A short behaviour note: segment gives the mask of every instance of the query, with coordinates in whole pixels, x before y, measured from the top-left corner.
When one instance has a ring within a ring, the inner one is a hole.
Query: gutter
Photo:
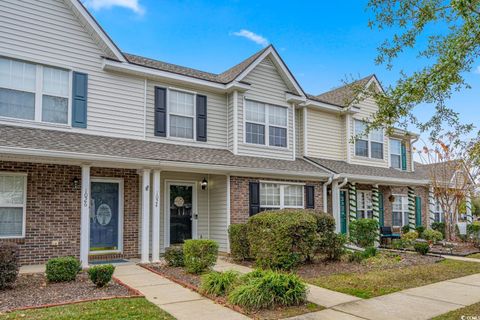
[[[303,172],[293,171],[283,171],[276,169],[257,168],[239,167],[226,165],[195,163],[179,161],[154,160],[105,155],[81,153],[62,151],[56,151],[26,148],[6,147],[0,147],[0,154],[35,157],[42,157],[60,159],[76,160],[80,163],[97,162],[107,162],[111,163],[132,165],[140,167],[148,167],[161,169],[182,167],[183,169],[192,170],[196,169],[214,173],[220,171],[226,174],[235,173],[248,174],[288,176],[322,180],[329,176],[327,173],[311,172],[307,171]]]

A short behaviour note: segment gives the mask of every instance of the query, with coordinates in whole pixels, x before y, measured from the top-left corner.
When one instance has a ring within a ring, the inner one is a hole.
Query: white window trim
[[[369,209],[365,207],[365,203],[362,203],[362,207],[361,209],[358,203],[357,204],[357,213],[360,213],[358,212],[363,211],[361,218],[368,218],[367,211],[368,213]],[[372,204],[372,215],[373,213],[373,208],[372,195],[372,191],[370,190],[357,190],[357,198],[358,200],[358,195],[359,193],[363,193],[364,194],[363,198],[365,199],[366,195],[369,195],[370,199],[370,201]]]
[[[372,140],[370,134],[370,133],[364,138],[363,139],[355,138],[354,145],[353,153],[355,157],[364,158],[366,158],[377,161],[384,161],[385,159],[385,151],[384,153],[385,145],[385,136],[384,131],[385,130],[381,129],[382,133],[382,143],[381,141],[382,147],[382,158],[374,158],[373,159],[371,149],[372,151],[371,144],[372,142],[377,143],[381,143],[378,141]],[[367,141],[368,147],[368,156],[357,155],[356,152],[356,144],[357,140],[360,140]],[[362,120],[354,118],[353,121],[354,128],[353,132],[354,132],[356,137],[356,123],[357,121],[366,122]]]
[[[403,211],[403,201],[402,204],[401,217],[402,225],[398,226],[399,225],[393,225],[393,214],[395,212],[393,211],[398,212],[398,211],[393,210],[393,204],[394,202],[391,203],[392,217],[392,226],[395,227],[402,227],[408,223],[408,222],[409,221],[405,221],[405,212],[408,216],[409,213],[408,208],[408,206],[406,211]],[[408,195],[406,194],[392,194],[395,198],[400,197],[401,197],[407,201],[407,206],[408,204]]]
[[[196,103],[197,97],[197,92],[192,91],[174,87],[167,87],[166,93],[167,115],[167,129],[166,127],[167,133],[167,137],[170,139],[175,140],[193,142],[191,141],[200,142],[196,140],[196,133],[197,127],[196,129],[197,107]],[[175,91],[194,95],[193,96],[193,116],[178,114],[171,112],[170,103],[170,91]],[[170,115],[179,116],[193,119],[193,134],[192,138],[175,137],[170,135]]]
[[[273,104],[252,99],[249,99],[244,97],[243,102],[243,143],[252,146],[263,146],[278,149],[285,150],[289,148],[289,128],[288,130],[289,124],[289,107],[285,106],[277,105]],[[265,106],[265,123],[254,121],[246,121],[246,105],[247,101],[249,101],[264,104]],[[263,125],[265,128],[265,144],[260,144],[247,142],[246,138],[247,134],[246,126],[247,122],[254,124]],[[286,129],[286,147],[278,146],[271,146],[269,140],[269,126],[273,127],[282,128]],[[286,115],[286,126],[274,125],[269,125],[269,112],[270,106],[284,108],[287,110]]]
[[[295,186],[303,186],[306,184],[298,183],[283,182],[271,181],[259,181],[260,183],[260,188],[262,188],[262,184],[275,184],[279,186],[280,190],[280,206],[264,205],[260,204],[260,208],[265,208],[286,209],[303,209],[305,205],[305,196],[303,192],[302,193],[302,205],[300,206],[285,206],[285,197],[284,199],[285,193],[285,187],[288,186],[294,185]],[[261,204],[261,200],[260,198],[260,202]],[[260,193],[261,195],[261,190]]]
[[[0,116],[0,120],[10,122],[17,122],[35,124],[43,124],[64,127],[71,127],[72,109],[72,100],[73,78],[73,71],[68,69],[63,66],[48,65],[46,64],[5,56],[0,56],[2,58],[36,65],[35,91],[21,90],[9,87],[0,87],[6,89],[32,93],[35,95],[34,104],[34,120],[11,117]],[[59,123],[44,121],[42,119],[43,108],[42,97],[44,95],[54,96],[51,94],[43,92],[43,68],[45,67],[61,69],[68,72],[68,96],[57,96],[59,97],[68,98],[67,109],[67,123]]]
[[[26,173],[10,172],[6,172],[0,171],[0,176],[19,176],[24,177],[24,193],[23,208],[23,212],[22,235],[18,236],[0,236],[0,239],[18,239],[25,238],[26,234],[26,218],[27,196],[27,186],[28,174]],[[7,205],[3,206],[2,204],[2,207],[11,207],[18,208],[21,206],[17,205]]]
[[[389,138],[389,155],[388,153],[389,161],[389,166],[392,168],[402,171],[402,153],[401,148],[402,140],[400,139],[393,138]],[[400,153],[398,154],[392,152],[391,145],[392,145],[391,142],[392,140],[399,141],[400,143]],[[400,156],[400,163],[399,161],[400,167],[393,167],[392,164],[392,155],[396,155]]]
[[[439,218],[439,221],[436,222],[443,222],[445,221],[445,217],[444,214],[443,209],[438,198],[436,196],[434,199],[434,211],[433,209],[434,214],[438,214]],[[438,205],[438,209],[437,211],[437,207]]]

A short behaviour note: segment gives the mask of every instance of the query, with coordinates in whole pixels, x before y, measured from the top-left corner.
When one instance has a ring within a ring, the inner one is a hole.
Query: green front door
[[[346,195],[347,195],[346,191],[342,191],[344,190],[340,191],[340,216],[341,232],[342,234],[346,234],[347,232],[347,216],[346,199]]]
[[[417,227],[422,225],[422,212],[421,208],[422,206],[421,201],[421,197],[417,196],[415,198],[415,217],[416,225]]]

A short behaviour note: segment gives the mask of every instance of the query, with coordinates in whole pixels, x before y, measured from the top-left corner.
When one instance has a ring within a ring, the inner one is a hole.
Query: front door
[[[170,236],[170,245],[179,244],[183,243],[186,240],[193,238],[193,223],[195,218],[194,209],[194,200],[193,185],[189,184],[169,184],[169,190]]]
[[[342,234],[346,234],[347,232],[347,216],[346,197],[346,191],[342,190],[340,192],[340,218],[341,232]]]
[[[91,197],[90,226],[90,251],[115,251],[119,250],[119,197],[120,187],[118,182],[91,182]]]

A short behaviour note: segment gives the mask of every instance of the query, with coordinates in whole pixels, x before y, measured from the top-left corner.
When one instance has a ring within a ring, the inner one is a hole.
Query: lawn
[[[384,295],[406,289],[420,286],[477,273],[480,273],[480,263],[449,260],[444,260],[438,263],[412,266],[399,269],[376,270],[363,273],[359,272],[353,273],[343,273],[321,276],[314,278],[308,279],[309,283],[328,289],[356,296],[362,298],[369,298]]]
[[[91,302],[80,303],[62,306],[14,312],[0,315],[0,320],[24,319],[35,320],[65,320],[69,319],[96,320],[115,320],[119,319],[126,320],[172,320],[176,319],[143,298],[130,298],[128,299],[122,299],[102,300]]]
[[[469,258],[480,259],[480,253],[475,253],[477,254],[472,254],[467,257]]]
[[[480,303],[477,303],[472,305],[452,311],[434,318],[431,320],[448,320],[469,319],[479,319],[480,317]]]

